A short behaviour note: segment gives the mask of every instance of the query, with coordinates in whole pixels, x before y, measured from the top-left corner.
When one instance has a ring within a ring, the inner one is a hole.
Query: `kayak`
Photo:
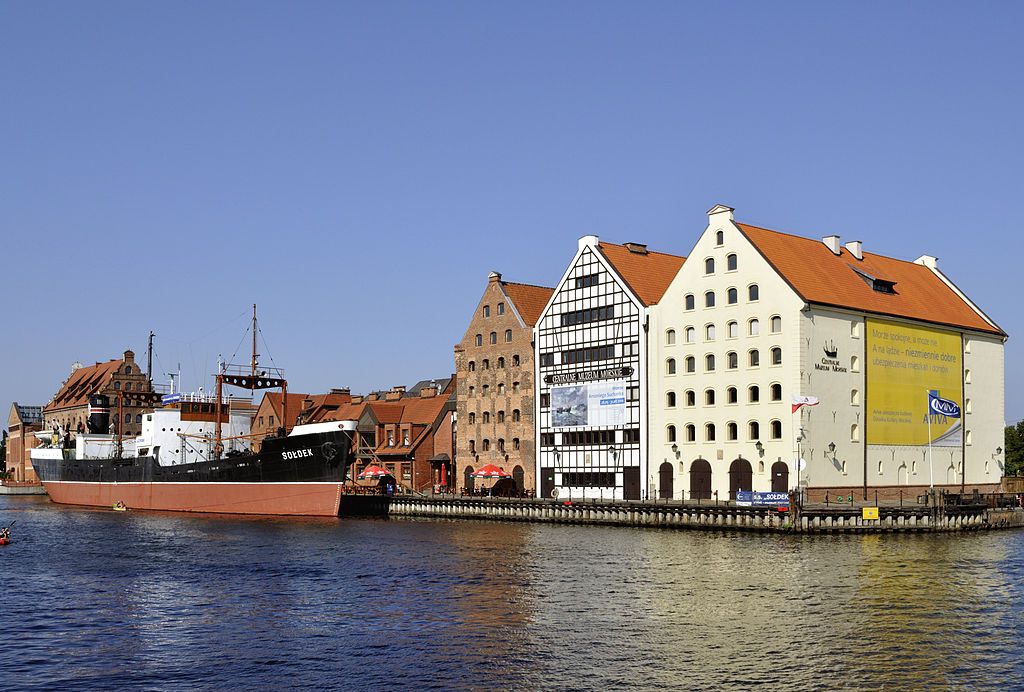
[[[11,539],[7,538],[0,538],[0,546],[9,544]]]
[[[115,511],[127,511],[127,506],[121,503],[113,505],[112,509]]]

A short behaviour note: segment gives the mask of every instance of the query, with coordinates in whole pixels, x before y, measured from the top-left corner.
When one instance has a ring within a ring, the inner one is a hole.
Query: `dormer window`
[[[881,277],[876,277],[861,269],[851,265],[847,265],[867,283],[874,291],[885,294],[896,294],[895,287],[895,281]]]

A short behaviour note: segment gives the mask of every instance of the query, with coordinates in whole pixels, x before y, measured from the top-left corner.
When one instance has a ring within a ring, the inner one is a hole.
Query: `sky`
[[[517,282],[554,285],[583,235],[647,243],[652,250],[688,255],[716,202],[733,206],[737,220],[807,236],[864,240],[865,250],[910,260],[926,253],[1011,336],[1006,347],[1006,421],[1024,419],[1019,271],[1024,197],[1020,164],[1024,132],[1019,28],[1024,22],[1024,3],[744,2],[408,2],[27,3],[2,0],[0,6],[0,274],[5,312],[0,341],[0,401],[42,405],[56,392],[74,362],[108,361],[131,347],[143,362],[148,332],[155,332],[155,380],[180,366],[186,391],[209,385],[219,357],[247,363],[250,304],[259,304],[262,363],[286,369],[290,391],[317,392],[345,385],[360,393],[451,374],[454,346],[462,337],[492,269]]]

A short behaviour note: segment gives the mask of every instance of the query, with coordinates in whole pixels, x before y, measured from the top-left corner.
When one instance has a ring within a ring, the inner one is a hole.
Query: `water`
[[[801,537],[488,522],[251,518],[103,511],[56,506],[44,498],[0,497],[0,526],[15,520],[13,544],[0,548],[0,636],[6,655],[0,670],[1,689],[481,689],[743,689],[760,685],[796,689],[1024,689],[1024,661],[1019,649],[1024,633],[1024,532],[998,532],[958,536],[879,536]]]

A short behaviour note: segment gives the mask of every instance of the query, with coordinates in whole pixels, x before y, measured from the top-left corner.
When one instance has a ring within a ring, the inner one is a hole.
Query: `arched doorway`
[[[737,491],[742,490],[752,490],[752,468],[749,461],[741,457],[736,459],[731,463],[729,472],[730,480],[729,500],[735,500]]]
[[[673,496],[673,471],[671,463],[665,461],[659,468],[659,497],[662,499],[671,499]]]
[[[772,465],[771,470],[772,475],[771,488],[771,492],[788,492],[789,488],[788,478],[789,474],[788,464],[782,461],[778,461]]]
[[[691,463],[690,474],[690,495],[691,499],[710,499],[712,495],[711,487],[712,471],[710,463],[702,458],[698,458]]]
[[[512,474],[516,489],[517,494],[522,494],[524,490],[524,483],[525,473],[523,467],[517,464],[513,469]]]
[[[467,466],[464,470],[464,485],[463,485],[465,493],[471,494],[474,490],[474,483],[475,479],[471,475],[474,471],[473,466]]]

